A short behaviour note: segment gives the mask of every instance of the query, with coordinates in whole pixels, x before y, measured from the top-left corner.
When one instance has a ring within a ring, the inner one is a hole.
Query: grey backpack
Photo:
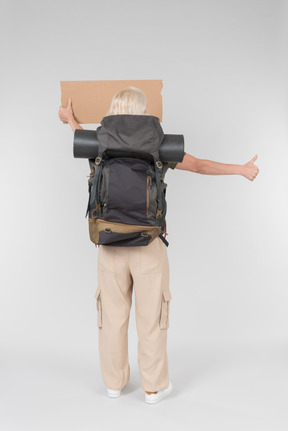
[[[98,155],[96,159],[89,159],[91,173],[88,182],[89,197],[86,218],[88,214],[90,240],[96,245],[117,246],[148,246],[158,235],[168,247],[166,232],[166,213],[167,209],[166,196],[167,185],[163,180],[168,167],[159,160],[159,148],[164,138],[164,133],[157,117],[148,115],[136,115],[122,114],[120,115],[110,115],[103,118],[101,124],[96,131],[96,135],[98,142]]]

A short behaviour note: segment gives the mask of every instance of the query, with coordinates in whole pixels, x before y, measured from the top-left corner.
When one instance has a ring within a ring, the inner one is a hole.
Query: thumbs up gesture
[[[242,168],[243,172],[242,175],[248,179],[252,181],[255,179],[259,172],[259,170],[258,166],[254,165],[254,162],[257,160],[258,156],[259,155],[255,155],[250,161],[243,165],[242,164],[243,170]]]
[[[60,106],[58,114],[60,119],[63,123],[67,123],[73,119],[74,117],[74,115],[72,107],[72,99],[70,98],[69,97],[67,107],[65,108],[61,106]]]

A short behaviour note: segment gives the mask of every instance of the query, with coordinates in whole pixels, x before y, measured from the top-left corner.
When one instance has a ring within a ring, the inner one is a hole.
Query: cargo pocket
[[[170,301],[172,298],[171,294],[169,289],[163,290],[161,302],[160,319],[159,324],[160,322],[160,329],[165,329],[169,328],[169,313]]]
[[[102,326],[102,306],[101,291],[99,287],[98,287],[95,294],[97,310],[97,324],[100,329]]]

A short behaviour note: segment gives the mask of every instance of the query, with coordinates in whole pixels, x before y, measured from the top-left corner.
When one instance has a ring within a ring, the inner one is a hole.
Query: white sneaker
[[[156,403],[158,402],[165,397],[171,394],[173,390],[173,387],[171,381],[169,381],[169,383],[168,387],[160,391],[159,391],[155,394],[150,394],[150,395],[145,392],[145,402],[150,403]]]
[[[119,397],[121,394],[121,389],[111,389],[107,387],[107,396],[113,398]]]

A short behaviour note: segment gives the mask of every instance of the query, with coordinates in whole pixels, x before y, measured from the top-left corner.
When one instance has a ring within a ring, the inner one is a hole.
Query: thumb
[[[71,108],[72,104],[72,100],[70,97],[68,100],[68,103],[67,107]]]
[[[257,160],[258,156],[259,155],[255,155],[250,161],[249,163],[253,163]]]

